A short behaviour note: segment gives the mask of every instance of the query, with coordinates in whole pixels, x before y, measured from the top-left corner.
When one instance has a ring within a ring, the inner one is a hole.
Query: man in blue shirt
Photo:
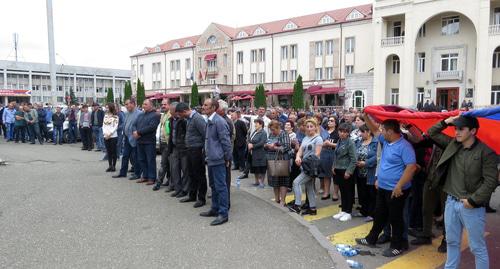
[[[15,116],[16,110],[14,106],[14,103],[9,103],[7,108],[4,108],[3,114],[2,115],[2,119],[3,123],[6,127],[6,136],[7,142],[9,141],[13,141],[14,139],[14,130]]]
[[[355,241],[361,245],[375,246],[377,240],[385,225],[389,222],[392,229],[392,233],[390,247],[381,254],[387,257],[393,257],[399,255],[403,252],[404,245],[403,238],[404,224],[403,212],[406,199],[410,191],[411,181],[417,169],[415,153],[411,144],[402,137],[399,122],[395,120],[390,119],[383,122],[380,130],[374,122],[365,114],[365,122],[371,131],[379,140],[382,145],[382,153],[378,170],[375,185],[378,189],[375,208],[376,206],[373,226],[369,234],[364,238],[359,238]]]

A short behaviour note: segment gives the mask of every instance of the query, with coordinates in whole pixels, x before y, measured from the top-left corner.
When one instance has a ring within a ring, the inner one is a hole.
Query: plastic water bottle
[[[350,248],[348,249],[344,249],[344,251],[341,251],[341,253],[343,256],[350,257],[356,256],[358,253],[359,252],[355,249]]]
[[[350,249],[353,248],[349,245],[345,244],[337,244],[336,247],[337,251],[341,252],[347,250],[345,249]]]
[[[242,180],[238,177],[236,180],[236,185],[237,189],[240,189],[241,181]]]
[[[347,263],[350,267],[351,268],[358,269],[362,269],[363,267],[364,266],[360,263],[356,261],[350,260],[345,261],[347,262]]]

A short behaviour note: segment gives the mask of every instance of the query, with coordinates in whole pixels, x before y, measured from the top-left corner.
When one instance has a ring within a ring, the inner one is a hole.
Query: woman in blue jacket
[[[358,199],[361,206],[360,213],[365,217],[365,221],[372,221],[375,205],[376,196],[375,179],[375,175],[377,164],[377,153],[378,141],[372,134],[366,125],[361,125],[359,129],[360,140],[356,141],[356,154],[357,160],[355,174],[358,191]]]

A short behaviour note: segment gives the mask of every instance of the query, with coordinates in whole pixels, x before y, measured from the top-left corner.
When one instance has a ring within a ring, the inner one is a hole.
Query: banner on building
[[[19,89],[0,89],[0,96],[13,96],[26,97],[30,97],[31,95],[31,90]]]

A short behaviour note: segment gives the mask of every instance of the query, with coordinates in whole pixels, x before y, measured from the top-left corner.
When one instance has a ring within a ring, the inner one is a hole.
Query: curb
[[[326,250],[329,256],[332,261],[332,269],[348,269],[350,268],[342,255],[337,251],[335,247],[318,229],[318,228],[305,220],[299,215],[295,213],[290,212],[287,208],[281,206],[267,199],[263,199],[260,197],[249,191],[245,188],[241,188],[237,189],[253,196],[282,211],[287,213],[290,217],[294,219],[308,230],[318,243],[322,247]],[[233,185],[232,187],[237,188]]]

